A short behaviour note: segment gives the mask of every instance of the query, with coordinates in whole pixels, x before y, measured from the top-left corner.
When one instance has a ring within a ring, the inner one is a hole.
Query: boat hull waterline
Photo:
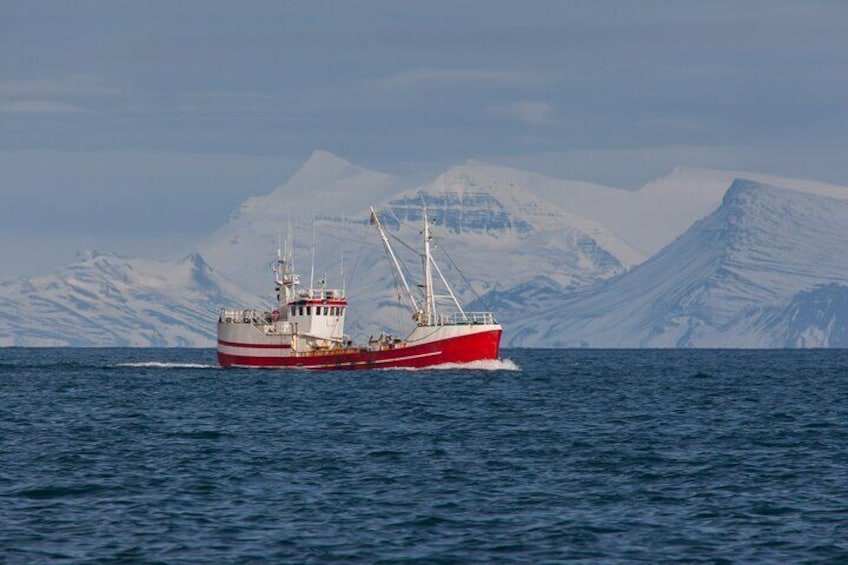
[[[445,364],[460,364],[483,360],[497,360],[502,330],[496,325],[492,328],[477,327],[477,331],[418,344],[403,342],[390,349],[380,350],[371,350],[356,348],[329,351],[320,353],[294,354],[289,345],[264,343],[241,343],[222,340],[218,341],[218,360],[221,367],[244,368],[281,368],[331,370],[363,370],[389,368],[423,368]]]

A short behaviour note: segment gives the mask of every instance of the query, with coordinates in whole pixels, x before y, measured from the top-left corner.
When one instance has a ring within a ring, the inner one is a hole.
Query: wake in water
[[[198,369],[221,368],[217,365],[213,364],[189,363],[166,362],[152,361],[142,362],[120,363],[113,365],[114,367],[129,368],[154,368],[169,369],[173,368],[182,369]]]
[[[447,363],[421,368],[391,368],[377,369],[387,371],[402,370],[415,371],[438,370],[472,370],[495,371],[521,371],[520,367],[510,359],[500,359],[496,360],[482,360],[465,363]],[[133,362],[119,363],[111,366],[118,368],[143,368],[166,369],[220,369],[220,365],[214,364],[190,363],[151,361],[144,362]],[[295,371],[300,370],[295,368],[287,368],[282,370]]]
[[[481,360],[464,363],[447,363],[419,368],[386,368],[380,370],[402,370],[417,371],[440,370],[473,370],[496,371],[521,371],[522,369],[510,359],[498,359],[496,360]]]

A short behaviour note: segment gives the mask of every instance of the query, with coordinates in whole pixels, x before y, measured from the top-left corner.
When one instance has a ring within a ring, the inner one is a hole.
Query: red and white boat
[[[267,311],[251,309],[243,310],[221,309],[217,328],[217,356],[222,367],[253,367],[339,370],[390,368],[414,368],[497,359],[502,329],[491,312],[465,312],[431,254],[431,235],[426,209],[423,215],[423,283],[418,297],[413,293],[376,212],[371,209],[371,221],[378,229],[387,254],[407,297],[416,325],[406,339],[385,334],[362,345],[354,345],[343,332],[348,303],[344,290],[327,288],[322,280],[320,288],[301,288],[298,275],[293,272],[290,258],[279,252],[274,269],[278,305]],[[435,295],[433,283],[434,268],[446,291],[447,295]],[[448,308],[437,302],[450,299]]]

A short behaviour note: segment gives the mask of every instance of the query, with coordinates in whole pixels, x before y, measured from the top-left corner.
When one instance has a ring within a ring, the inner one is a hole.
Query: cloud
[[[688,118],[669,116],[647,118],[636,122],[640,125],[646,128],[673,131],[688,134],[697,134],[710,133],[711,129],[702,120],[692,117]]]
[[[103,96],[111,96],[118,95],[124,90],[116,84],[101,78],[89,75],[71,75],[52,79],[26,80],[8,80],[0,81],[0,95],[16,97],[47,97],[54,98],[58,97]]]
[[[503,70],[471,69],[428,68],[430,69],[412,69],[400,72],[377,81],[378,86],[393,88],[418,88],[422,87],[441,88],[446,88],[470,86],[478,87],[483,86],[493,86],[517,88],[538,86],[545,82],[546,78],[543,74]]]
[[[46,114],[69,113],[85,113],[89,111],[80,106],[70,103],[52,100],[0,100],[0,113],[27,114]]]
[[[505,117],[515,120],[525,125],[532,126],[537,126],[552,125],[555,123],[553,106],[545,102],[534,100],[521,100],[508,105],[492,106],[486,109],[486,113],[491,115]]]
[[[125,91],[112,82],[92,75],[75,74],[60,77],[29,80],[0,80],[0,113],[11,114],[64,114],[87,113],[108,99],[115,99]]]

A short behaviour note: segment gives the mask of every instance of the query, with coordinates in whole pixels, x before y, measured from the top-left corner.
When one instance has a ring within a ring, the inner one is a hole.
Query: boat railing
[[[271,319],[272,313],[264,310],[250,309],[232,309],[222,308],[219,313],[219,321],[229,323],[240,323],[261,324],[268,323]]]
[[[323,300],[344,299],[344,290],[338,289],[314,288],[316,289],[302,289],[298,291],[297,296],[301,298]]]
[[[497,323],[492,312],[455,312],[448,314],[439,314],[434,317],[432,325],[436,325],[440,326],[445,325],[489,325]]]

